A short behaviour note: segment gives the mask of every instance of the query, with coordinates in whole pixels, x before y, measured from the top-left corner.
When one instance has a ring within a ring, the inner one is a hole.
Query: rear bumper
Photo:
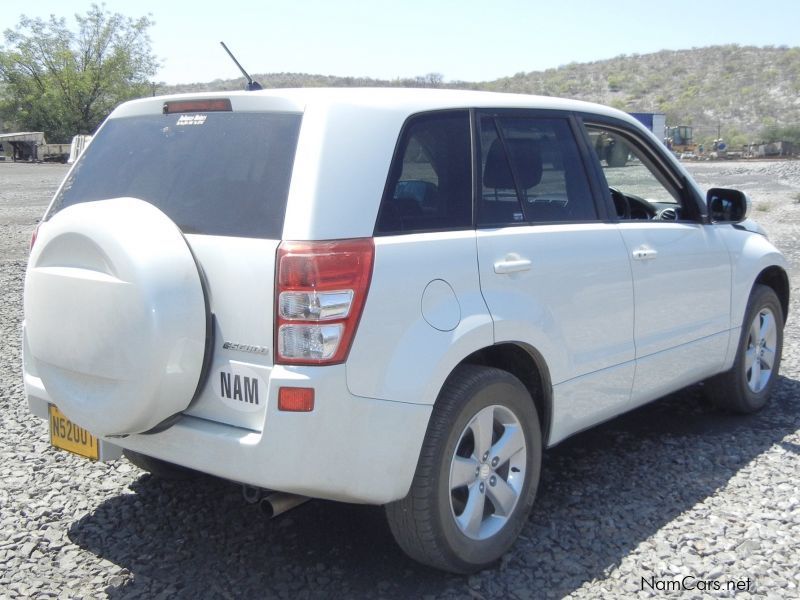
[[[138,434],[105,440],[115,445],[216,476],[268,489],[340,501],[374,504],[383,504],[406,496],[413,477],[432,407],[428,406],[372,399],[352,395],[347,388],[344,365],[288,369],[273,367],[269,383],[268,405],[262,430],[257,432],[186,415],[166,431],[149,435]],[[315,410],[307,413],[280,412],[277,408],[277,393],[280,386],[314,387],[316,399]],[[25,369],[25,389],[31,411],[38,416],[47,418],[47,404],[52,401],[40,379]]]

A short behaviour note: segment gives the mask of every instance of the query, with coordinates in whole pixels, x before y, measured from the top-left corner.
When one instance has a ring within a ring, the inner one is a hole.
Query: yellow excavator
[[[697,154],[697,144],[693,143],[692,135],[694,129],[690,126],[676,126],[667,128],[667,146],[675,153],[679,155],[685,153]]]

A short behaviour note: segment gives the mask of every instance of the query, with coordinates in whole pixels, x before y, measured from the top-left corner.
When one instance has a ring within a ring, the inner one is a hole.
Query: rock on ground
[[[800,598],[800,491],[800,326],[796,322],[800,259],[800,162],[689,163],[700,184],[738,186],[752,195],[755,215],[790,261],[794,285],[792,311],[786,330],[784,360],[774,399],[760,414],[744,418],[720,413],[710,406],[697,386],[577,436],[547,453],[536,506],[517,544],[494,569],[467,578],[433,572],[409,560],[395,547],[380,509],[314,501],[270,522],[255,508],[242,503],[237,485],[209,478],[178,484],[159,482],[124,461],[97,465],[49,447],[46,424],[30,415],[23,397],[20,348],[23,279],[30,233],[66,170],[57,165],[0,164],[0,598],[329,598],[543,598],[654,597],[707,598]],[[676,582],[686,582],[692,589],[674,592]]]

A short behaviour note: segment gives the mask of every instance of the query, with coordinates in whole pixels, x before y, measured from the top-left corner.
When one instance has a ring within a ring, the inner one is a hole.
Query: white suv
[[[135,463],[162,475],[186,467],[264,489],[302,496],[383,505],[396,540],[415,560],[451,571],[466,572],[486,567],[508,550],[526,521],[538,483],[542,450],[581,430],[703,379],[721,406],[743,413],[763,406],[777,377],[789,291],[786,261],[747,215],[750,203],[741,192],[715,188],[705,196],[659,141],[629,116],[611,108],[560,99],[461,91],[302,89],[148,98],[124,104],[113,112],[58,190],[33,244],[25,283],[24,383],[32,412],[49,420],[53,444],[103,461],[125,452]]]

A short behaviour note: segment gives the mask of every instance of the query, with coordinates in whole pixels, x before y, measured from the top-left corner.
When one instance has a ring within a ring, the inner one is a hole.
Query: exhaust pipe
[[[261,499],[259,505],[261,509],[268,518],[272,518],[279,515],[308,501],[310,498],[298,495],[280,492],[274,492]]]
[[[255,504],[259,502],[263,497],[263,490],[258,487],[248,485],[244,484],[246,485],[242,485],[242,495],[245,502],[249,504]]]

